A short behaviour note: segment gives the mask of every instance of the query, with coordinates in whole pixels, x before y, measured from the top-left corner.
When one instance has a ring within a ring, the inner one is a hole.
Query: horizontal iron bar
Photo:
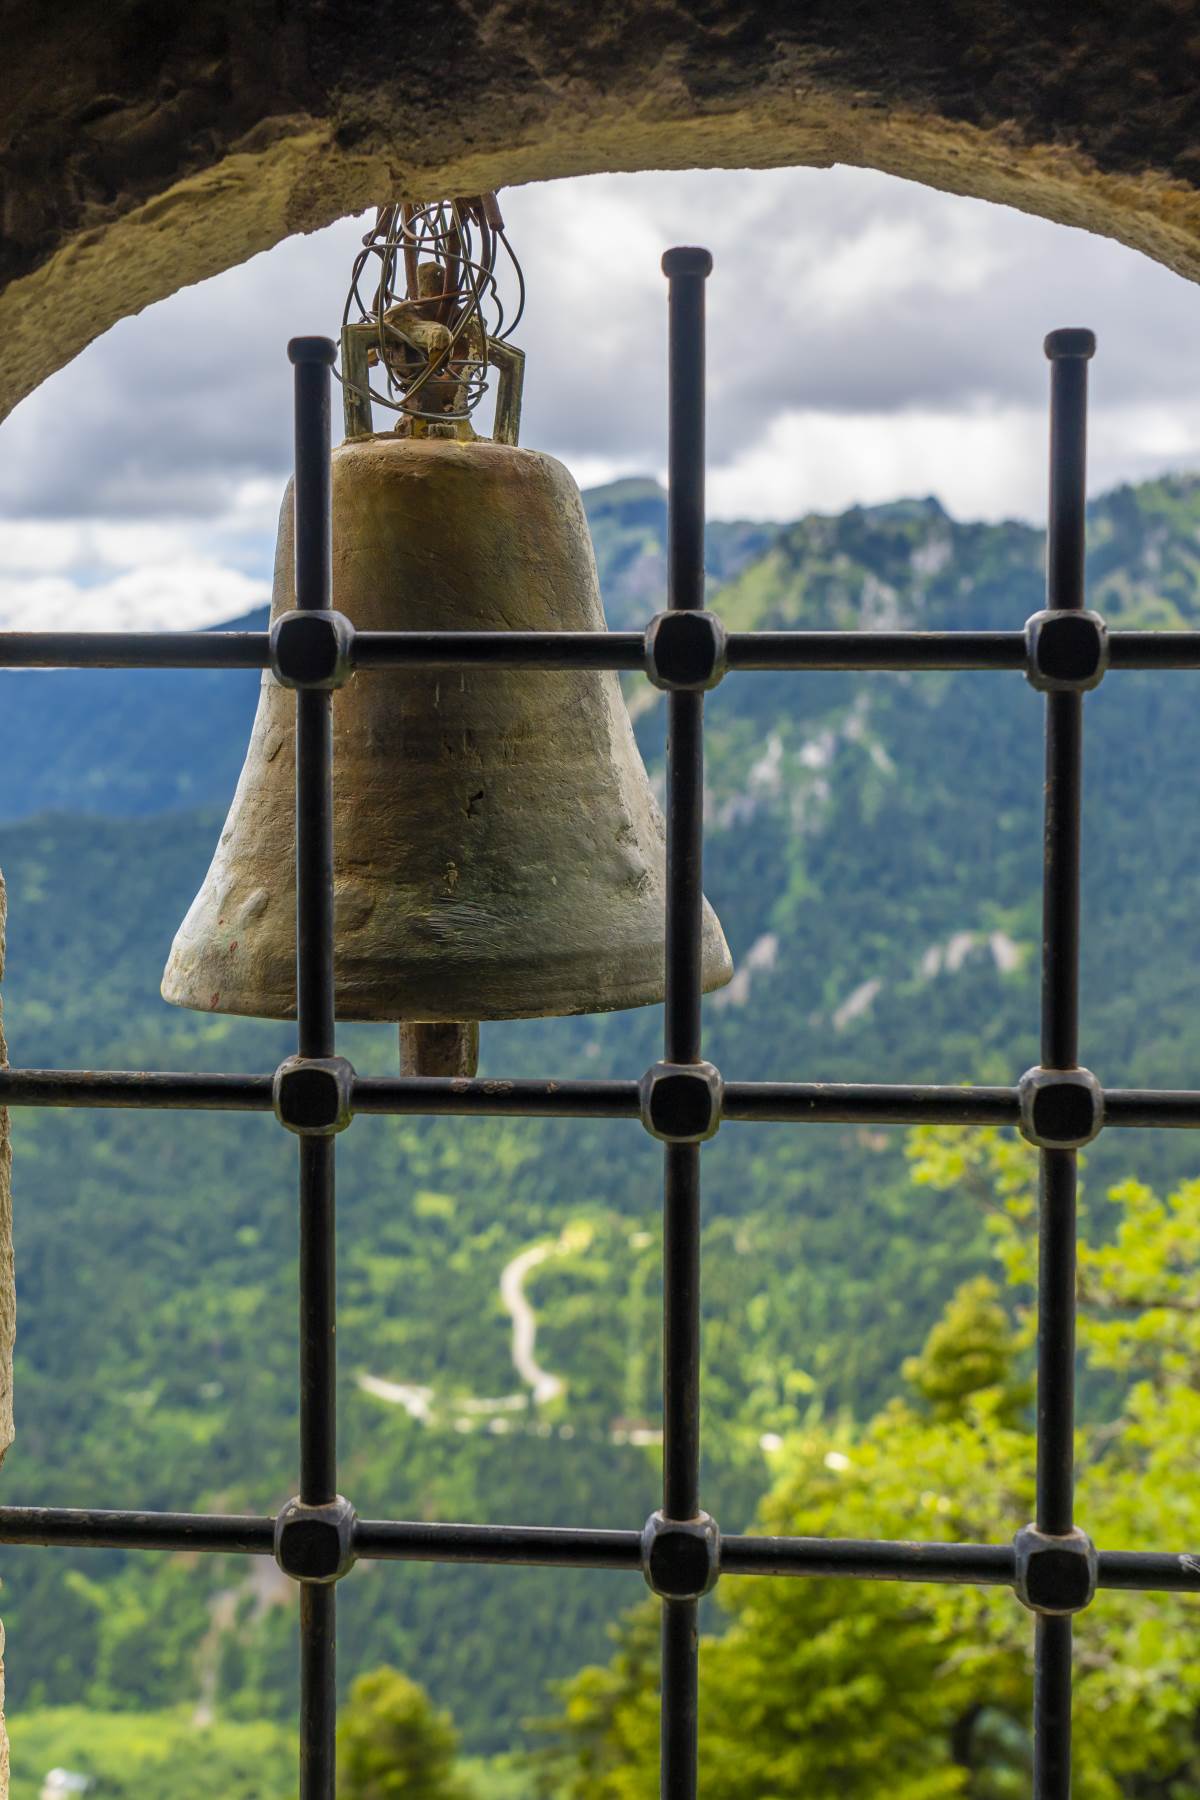
[[[729,633],[726,648],[729,670],[910,670],[1025,669],[1026,641],[1022,631],[885,632],[884,631],[773,631]]]
[[[75,1108],[111,1108],[273,1111],[273,1075],[152,1072],[98,1072],[75,1070],[1,1069],[0,1074],[0,1105]]]
[[[599,1530],[471,1524],[358,1520],[354,1528],[355,1555],[369,1559],[440,1562],[458,1562],[639,1570],[641,1566],[641,1532],[630,1530]]]
[[[1200,1092],[1185,1090],[1169,1090],[1111,1089],[1104,1092],[1104,1124],[1111,1127],[1173,1129],[1200,1128]]]
[[[721,1539],[722,1574],[867,1579],[1006,1585],[1014,1580],[1013,1546],[800,1537],[735,1535]],[[361,1559],[601,1568],[637,1571],[641,1566],[642,1532],[439,1522],[362,1520],[354,1525],[354,1552]],[[269,1516],[0,1506],[0,1544],[252,1554],[273,1554],[275,1520]],[[1200,1591],[1200,1553],[1099,1552],[1099,1587],[1130,1591]]]
[[[4,1506],[0,1508],[0,1542],[25,1545],[273,1554],[274,1518],[261,1516]]]
[[[353,1086],[354,1113],[489,1116],[547,1116],[635,1118],[639,1115],[638,1082],[630,1080],[575,1080],[432,1077],[357,1077]]]
[[[0,632],[0,668],[97,668],[194,669],[265,668],[269,662],[269,638],[266,632],[165,631],[161,632]]]
[[[995,1125],[1016,1126],[1019,1116],[1017,1088],[890,1084],[729,1082],[724,1085],[723,1118],[730,1122]],[[352,1106],[355,1114],[628,1118],[639,1117],[638,1082],[630,1080],[556,1080],[544,1078],[355,1077]],[[273,1111],[272,1074],[0,1069],[0,1105],[34,1107]],[[1117,1128],[1200,1129],[1200,1091],[1113,1089],[1104,1092],[1105,1125]]]
[[[1200,632],[1181,630],[1144,631],[1129,630],[1109,632],[1109,669],[1134,669],[1167,670],[1200,668]]]
[[[725,644],[730,671],[810,670],[895,671],[995,669],[1024,670],[1027,647],[1023,631],[975,632],[767,631],[730,633]],[[639,671],[645,668],[645,639],[641,632],[554,632],[479,631],[475,632],[356,632],[349,655],[352,666],[361,670],[413,667],[487,666],[514,669]],[[158,632],[0,632],[0,668],[175,668],[186,669],[267,668],[271,658],[267,632]],[[1114,669],[1200,669],[1200,632],[1168,631],[1114,631],[1109,634],[1109,666]]]
[[[1159,1552],[1110,1552],[1099,1552],[1098,1565],[1098,1585],[1104,1588],[1144,1591],[1200,1591],[1200,1554]]]
[[[645,638],[641,632],[498,631],[446,632],[376,632],[356,632],[350,657],[356,669],[383,669],[409,667],[451,667],[483,664],[495,667],[561,670],[641,670],[645,663]]]
[[[855,1122],[867,1124],[917,1124],[1016,1125],[1020,1114],[1017,1088],[993,1087],[809,1083],[726,1082],[724,1089],[722,1116],[725,1120],[751,1122]]]
[[[1012,1546],[784,1537],[731,1536],[721,1539],[721,1569],[723,1574],[825,1577],[1003,1585],[1013,1583],[1016,1562]]]

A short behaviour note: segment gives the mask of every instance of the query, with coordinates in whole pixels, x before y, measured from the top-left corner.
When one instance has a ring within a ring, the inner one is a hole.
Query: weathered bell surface
[[[359,672],[333,695],[337,1013],[344,1020],[451,1021],[557,1015],[630,1007],[661,1000],[664,980],[664,826],[641,761],[615,673],[510,671],[474,668]],[[581,498],[567,470],[548,456],[509,444],[389,435],[350,439],[333,453],[333,604],[362,630],[604,629],[604,618]],[[161,987],[167,1000],[197,1009],[280,1018],[295,1016],[294,695],[266,674],[246,762],[208,876],[175,939]],[[282,505],[272,616],[294,608],[293,510],[290,489]],[[719,924],[706,903],[703,932],[703,982],[709,990],[729,980],[732,962]]]

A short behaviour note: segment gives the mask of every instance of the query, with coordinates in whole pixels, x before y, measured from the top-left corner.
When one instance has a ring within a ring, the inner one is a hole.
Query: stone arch
[[[1096,0],[1079,10],[998,0],[716,0],[589,0],[560,5],[514,0],[429,0],[418,9],[374,0],[82,0],[60,8],[19,0],[8,8],[0,106],[9,134],[0,152],[0,414],[117,320],[278,242],[386,197],[468,191],[584,172],[674,167],[857,163],[1113,235],[1190,278],[1200,275],[1200,34],[1189,0]]]

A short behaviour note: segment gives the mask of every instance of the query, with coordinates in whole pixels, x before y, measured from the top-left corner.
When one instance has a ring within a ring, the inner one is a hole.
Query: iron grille
[[[1046,607],[1018,631],[726,632],[704,605],[704,285],[712,264],[706,250],[674,248],[662,260],[670,288],[668,606],[644,632],[359,632],[331,609],[330,372],[335,346],[325,338],[294,339],[296,591],[302,631],[0,634],[0,664],[11,667],[266,668],[296,690],[297,1053],[271,1075],[9,1069],[0,1072],[0,1102],[11,1106],[177,1108],[273,1112],[298,1137],[300,1266],[299,1494],[275,1517],[0,1506],[0,1542],[271,1555],[300,1586],[300,1800],[332,1800],[334,1790],[336,1585],[358,1559],[565,1566],[640,1572],[662,1601],[661,1794],[668,1800],[697,1796],[697,1607],[720,1574],[1009,1585],[1035,1616],[1033,1792],[1037,1800],[1065,1800],[1070,1791],[1072,1620],[1099,1588],[1200,1591],[1200,1561],[1183,1553],[1097,1550],[1073,1520],[1076,1150],[1104,1127],[1200,1128],[1200,1091],[1106,1090],[1078,1062],[1078,972],[1083,693],[1114,669],[1200,669],[1200,632],[1112,631],[1084,603],[1086,373],[1095,339],[1082,329],[1050,334],[1050,492]],[[1041,1065],[1006,1087],[728,1082],[702,1058],[700,957],[704,692],[730,671],[1004,670],[1021,672],[1046,695]],[[723,1535],[700,1507],[700,1145],[724,1121],[1017,1126],[1040,1150],[1036,1516],[1008,1545]],[[638,1080],[362,1078],[334,1050],[331,687],[353,670],[470,665],[509,669],[641,671],[668,693],[665,1057]],[[662,1506],[640,1530],[363,1520],[336,1490],[334,1139],[355,1113],[630,1118],[664,1141],[664,1438]]]

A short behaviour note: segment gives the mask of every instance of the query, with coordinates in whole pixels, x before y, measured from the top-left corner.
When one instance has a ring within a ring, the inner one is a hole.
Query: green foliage
[[[196,1723],[193,1713],[183,1708],[156,1714],[105,1713],[80,1706],[24,1710],[8,1719],[11,1742],[11,1800],[38,1800],[45,1775],[57,1766],[92,1778],[94,1800],[203,1800],[219,1795],[221,1800],[293,1800],[296,1792],[296,1750],[294,1734],[270,1723]]]
[[[422,1688],[392,1668],[383,1668],[358,1676],[339,1719],[337,1741],[337,1794],[341,1800],[469,1800],[456,1766],[457,1738],[448,1715],[436,1712]]]
[[[702,1789],[709,1800],[864,1799],[877,1793],[881,1767],[898,1800],[1005,1800],[1028,1792],[1031,1621],[1007,1592],[935,1584],[745,1579],[720,1585],[730,1628],[702,1643]],[[1022,1364],[1031,1326],[1018,1257],[1010,1256],[1009,1309],[991,1283],[978,1279],[962,1286],[904,1372],[909,1389],[862,1427],[815,1425],[789,1436],[759,1522],[767,1533],[1002,1542],[1032,1515],[1034,1444]],[[1080,1258],[1080,1344],[1086,1366],[1122,1377],[1116,1408],[1094,1409],[1079,1431],[1079,1519],[1104,1548],[1138,1549],[1195,1543],[1200,1535],[1200,1495],[1191,1474],[1200,1403],[1200,1317],[1192,1300],[1200,1274],[1200,1183],[1190,1181],[1164,1201],[1129,1181],[1110,1192],[1118,1224],[1112,1241],[1083,1245]],[[1082,1800],[1184,1800],[1200,1783],[1200,1660],[1195,1656],[1196,1596],[1103,1592],[1078,1622],[1075,1794]],[[566,1686],[544,1790],[575,1800],[638,1800],[651,1791],[657,1751],[654,1621],[649,1608],[625,1620],[611,1664],[584,1670]],[[998,1233],[1015,1246],[1027,1239],[1033,1202],[1029,1156],[998,1135],[924,1134],[913,1148],[917,1170],[944,1181],[986,1182]]]

